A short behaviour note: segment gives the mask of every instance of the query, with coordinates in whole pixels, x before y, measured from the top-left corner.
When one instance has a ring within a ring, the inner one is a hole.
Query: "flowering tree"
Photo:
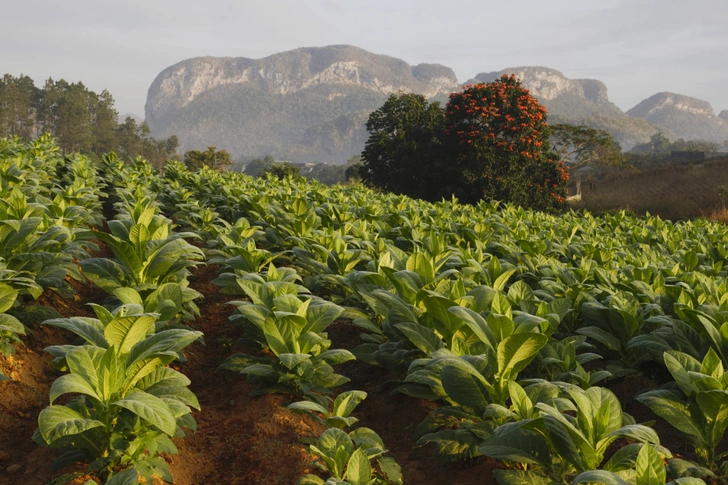
[[[495,82],[465,86],[462,91],[450,95],[450,100],[444,109],[437,103],[429,104],[422,95],[402,93],[392,95],[382,107],[371,114],[367,126],[370,136],[363,153],[363,182],[375,187],[430,200],[437,200],[454,195],[464,203],[475,203],[482,199],[493,199],[513,202],[529,208],[552,211],[562,209],[565,200],[568,172],[549,142],[550,130],[546,122],[546,110],[520,83],[514,76],[504,76]]]
[[[513,75],[505,76],[491,83],[465,86],[461,92],[451,94],[446,109],[446,126],[445,135],[455,158],[454,165],[458,167],[461,174],[462,193],[456,194],[464,202],[472,203],[482,199],[495,199],[508,201],[532,208],[546,210],[554,210],[563,207],[568,173],[558,155],[553,151],[549,142],[550,131],[546,119],[546,110]]]

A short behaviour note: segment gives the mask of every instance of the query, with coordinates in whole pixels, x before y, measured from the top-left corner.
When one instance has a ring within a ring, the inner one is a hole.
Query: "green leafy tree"
[[[661,155],[669,155],[671,148],[671,144],[670,139],[665,136],[661,131],[651,136],[649,142],[636,145],[632,148],[631,152],[640,154]]]
[[[149,128],[146,124],[138,125],[133,118],[127,117],[124,122],[118,125],[116,129],[116,135],[119,154],[123,160],[132,160],[138,156],[142,155],[144,147],[144,138],[148,136],[150,132]]]
[[[97,155],[101,155],[116,149],[116,128],[118,125],[118,114],[114,107],[114,99],[106,89],[98,95],[90,91],[90,97],[92,112],[91,132],[92,144],[91,151]]]
[[[578,126],[567,124],[557,124],[551,127],[551,142],[554,149],[560,156],[561,160],[575,168],[589,164],[593,165],[610,166],[621,165],[624,161],[621,147],[608,132],[584,126]]]
[[[368,185],[388,191],[430,200],[437,200],[447,192],[447,184],[443,184],[445,174],[440,163],[440,157],[442,152],[441,135],[444,127],[445,113],[437,102],[429,103],[423,95],[400,92],[389,97],[383,106],[371,114],[366,125],[370,135],[361,156],[364,164],[360,173],[363,181]]]
[[[18,136],[24,139],[30,139],[34,134],[34,123],[35,107],[38,91],[30,77],[21,75],[18,79],[7,73],[0,81],[0,136]]]
[[[273,166],[274,159],[271,155],[267,155],[262,158],[255,158],[250,161],[245,167],[244,172],[245,174],[258,177],[263,175],[265,171],[269,169]]]
[[[300,169],[289,163],[281,163],[272,165],[272,166],[264,171],[266,174],[270,174],[279,179],[283,179],[289,176],[296,177],[300,176]]]
[[[184,164],[192,171],[197,171],[205,165],[215,170],[222,171],[231,165],[232,161],[228,152],[224,150],[218,150],[213,146],[209,146],[206,151],[194,150],[186,152],[184,156]]]
[[[451,94],[446,108],[448,145],[455,158],[454,164],[461,178],[454,192],[463,202],[474,203],[481,199],[492,199],[510,201],[526,207],[544,210],[554,210],[563,208],[568,175],[558,155],[551,147],[549,139],[551,133],[546,121],[546,110],[521,84],[514,76],[503,76],[492,83],[465,86],[462,92]]]

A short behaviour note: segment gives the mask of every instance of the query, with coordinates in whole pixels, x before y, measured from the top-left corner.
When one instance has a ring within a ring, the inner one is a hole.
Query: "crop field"
[[[298,179],[256,178],[206,169],[191,173],[180,162],[169,162],[161,174],[141,159],[126,163],[112,154],[95,163],[78,154],[62,155],[51,137],[44,136],[30,143],[0,139],[0,483],[132,485],[136,483],[356,485],[375,484],[716,484],[728,481],[728,447],[723,435],[728,425],[728,230],[724,224],[699,220],[674,223],[655,217],[638,218],[619,212],[598,217],[576,212],[551,215],[493,202],[467,206],[452,200],[433,204],[358,186],[329,186]]]

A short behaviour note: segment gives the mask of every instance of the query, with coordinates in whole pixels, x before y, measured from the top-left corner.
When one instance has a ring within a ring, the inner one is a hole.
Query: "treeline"
[[[6,73],[0,80],[0,137],[17,136],[27,141],[44,133],[51,133],[64,153],[76,152],[98,156],[113,151],[126,160],[141,156],[159,167],[164,160],[178,157],[176,151],[179,144],[176,135],[159,141],[151,137],[147,123],[138,124],[132,117],[119,122],[112,95],[105,89],[99,94],[90,90],[80,82],[71,84],[64,80],[55,81],[49,78],[40,89],[30,77],[21,74],[18,78]]]

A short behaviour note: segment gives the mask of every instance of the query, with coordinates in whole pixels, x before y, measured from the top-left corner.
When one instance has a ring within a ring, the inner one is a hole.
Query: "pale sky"
[[[109,89],[121,114],[130,112],[143,116],[147,90],[159,71],[184,59],[205,55],[258,58],[301,47],[349,44],[374,52],[400,58],[411,64],[439,63],[452,68],[461,83],[479,73],[526,65],[553,67],[571,78],[596,78],[606,83],[610,99],[625,111],[656,92],[670,91],[709,101],[717,113],[728,108],[728,0],[472,0],[446,1],[410,0],[73,0],[0,0],[0,74],[30,75],[40,87],[47,78],[81,81],[94,91]]]

